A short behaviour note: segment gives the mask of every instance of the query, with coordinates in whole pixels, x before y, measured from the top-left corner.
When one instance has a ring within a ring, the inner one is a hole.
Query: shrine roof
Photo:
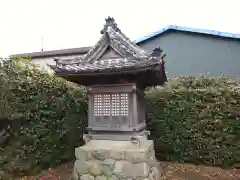
[[[155,60],[151,60],[153,61],[147,60],[149,59],[139,61],[134,59],[124,59],[120,58],[118,59],[104,60],[98,61],[94,64],[90,63],[78,63],[54,66],[50,65],[50,66],[56,73],[63,74],[83,74],[95,72],[97,73],[108,72],[116,72],[120,71],[120,72],[124,71],[142,69],[150,69],[150,68],[160,64],[163,61]]]
[[[162,54],[162,50],[158,49],[158,54],[157,56],[151,53],[145,51],[130,40],[117,26],[113,18],[109,17],[105,19],[106,23],[101,31],[102,36],[95,46],[90,49],[88,53],[83,56],[77,58],[63,59],[55,59],[56,65],[48,65],[58,74],[69,74],[93,72],[113,71],[130,70],[130,69],[147,68],[163,63],[164,54]]]

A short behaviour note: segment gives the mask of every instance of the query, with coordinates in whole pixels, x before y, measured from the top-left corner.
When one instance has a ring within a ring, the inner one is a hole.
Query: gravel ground
[[[223,169],[215,167],[202,166],[198,166],[190,164],[181,164],[166,162],[161,162],[162,168],[162,174],[163,172],[162,180],[240,180],[240,169]],[[40,180],[40,177],[43,177],[49,174],[54,174],[55,177],[50,178],[50,177],[45,179],[52,180],[69,180],[72,172],[73,167],[73,163],[71,161],[70,163],[62,165],[55,169],[49,169],[48,171],[44,171],[39,175],[36,177],[26,177],[18,179],[16,180]]]

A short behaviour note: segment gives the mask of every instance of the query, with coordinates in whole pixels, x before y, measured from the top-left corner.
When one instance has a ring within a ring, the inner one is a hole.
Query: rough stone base
[[[153,141],[151,140],[142,139],[139,144],[134,144],[129,141],[119,141],[97,140],[91,140],[85,145],[75,149],[76,160],[74,165],[73,178],[75,180],[121,180],[125,179],[132,180],[160,180],[160,176],[159,165],[155,158],[155,154],[154,150]]]

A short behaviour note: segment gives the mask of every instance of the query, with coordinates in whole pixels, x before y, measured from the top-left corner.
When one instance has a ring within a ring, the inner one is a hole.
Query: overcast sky
[[[212,0],[117,0],[26,0],[1,0],[0,11],[0,56],[7,56],[11,54],[41,51],[41,36],[44,36],[44,50],[53,50],[57,49],[70,48],[93,45],[98,39],[104,23],[104,19],[108,16],[113,16],[123,32],[133,40],[140,37],[155,31],[170,24],[209,29],[235,33],[240,33],[240,26],[239,22],[240,16],[240,1],[236,0],[224,0],[220,1]]]

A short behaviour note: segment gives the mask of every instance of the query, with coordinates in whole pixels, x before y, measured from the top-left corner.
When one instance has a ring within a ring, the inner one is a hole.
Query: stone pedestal
[[[160,180],[160,168],[155,156],[153,141],[151,140],[142,139],[139,143],[134,143],[130,141],[121,141],[99,140],[91,140],[85,145],[75,149],[76,160],[74,165],[73,178],[75,180],[121,180],[125,179],[132,180]]]

